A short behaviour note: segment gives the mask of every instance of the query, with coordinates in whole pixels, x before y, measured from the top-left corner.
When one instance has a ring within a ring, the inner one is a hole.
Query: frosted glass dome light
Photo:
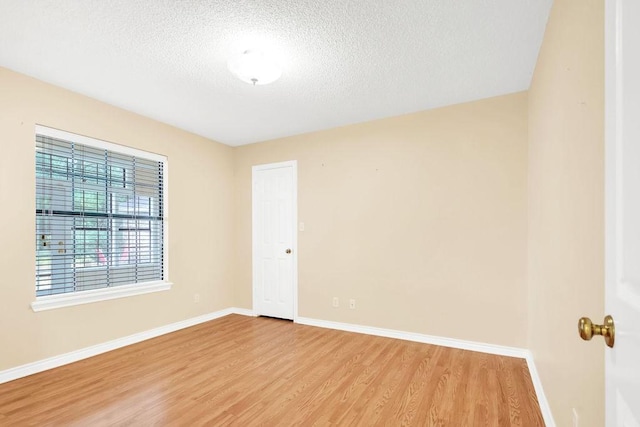
[[[250,84],[257,85],[262,85],[271,83],[277,80],[281,75],[281,71],[277,64],[266,56],[263,52],[256,50],[246,50],[241,54],[232,58],[228,62],[228,69],[241,80]]]

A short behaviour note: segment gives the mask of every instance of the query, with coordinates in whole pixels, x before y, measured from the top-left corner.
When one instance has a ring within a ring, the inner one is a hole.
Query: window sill
[[[143,294],[170,290],[173,283],[167,282],[149,282],[149,283],[126,285],[100,289],[84,291],[74,293],[37,297],[35,301],[31,303],[31,307],[34,312],[42,311],[66,307],[108,300]]]

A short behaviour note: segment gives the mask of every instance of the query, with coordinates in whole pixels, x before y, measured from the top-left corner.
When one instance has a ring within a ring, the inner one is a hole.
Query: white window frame
[[[85,145],[114,152],[143,158],[151,160],[163,162],[163,280],[126,285],[122,285],[90,290],[43,296],[37,296],[31,304],[32,311],[36,312],[120,298],[162,291],[171,290],[172,284],[169,280],[169,254],[168,247],[169,225],[168,221],[169,203],[168,189],[169,185],[169,171],[168,160],[165,156],[105,141],[36,124],[35,134],[63,140],[76,142]]]

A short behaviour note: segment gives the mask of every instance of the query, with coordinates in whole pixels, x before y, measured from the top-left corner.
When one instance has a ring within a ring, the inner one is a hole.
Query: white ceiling
[[[0,0],[0,65],[218,141],[234,146],[510,93],[528,89],[552,0]],[[229,57],[250,48],[259,48],[275,56],[284,70],[281,79],[270,85],[252,87],[229,74],[226,63]]]

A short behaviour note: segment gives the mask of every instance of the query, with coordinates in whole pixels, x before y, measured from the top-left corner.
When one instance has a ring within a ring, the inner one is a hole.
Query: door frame
[[[254,208],[256,205],[255,182],[256,172],[267,170],[283,168],[288,167],[292,167],[292,190],[293,194],[292,203],[292,208],[293,212],[291,225],[292,229],[292,272],[293,276],[292,280],[293,294],[293,322],[296,323],[298,318],[298,196],[297,198],[298,187],[297,160],[290,160],[281,162],[256,165],[252,166],[252,177],[251,181],[252,197],[252,296],[252,309],[254,314],[258,315],[256,308],[258,305],[256,299],[256,277],[255,270],[257,253],[256,236],[256,211]]]

